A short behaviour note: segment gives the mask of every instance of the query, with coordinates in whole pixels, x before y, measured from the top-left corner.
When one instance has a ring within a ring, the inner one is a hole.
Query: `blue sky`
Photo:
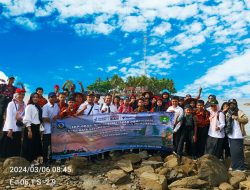
[[[0,77],[4,78],[9,75],[14,75],[28,87],[29,91],[33,91],[37,86],[43,86],[46,92],[52,90],[54,84],[62,85],[65,80],[82,81],[85,87],[99,77],[106,79],[116,73],[124,78],[131,76],[137,76],[143,74],[143,42],[145,33],[147,37],[147,74],[151,76],[172,78],[175,82],[178,93],[182,95],[189,93],[195,95],[201,85],[204,89],[204,96],[213,93],[222,97],[250,97],[250,1],[246,0],[159,0],[155,1],[149,0],[55,0],[0,0]]]

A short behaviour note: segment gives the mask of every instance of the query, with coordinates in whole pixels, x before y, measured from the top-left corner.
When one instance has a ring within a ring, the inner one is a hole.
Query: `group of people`
[[[149,91],[139,94],[131,94],[127,96],[119,96],[114,93],[105,95],[103,101],[101,96],[90,91],[86,96],[81,81],[79,84],[81,88],[81,92],[75,92],[76,87],[73,83],[67,88],[64,84],[61,92],[59,85],[55,85],[53,92],[48,93],[48,99],[43,97],[43,88],[38,87],[35,92],[31,94],[27,106],[24,102],[25,90],[23,84],[21,89],[13,86],[15,78],[9,77],[7,83],[0,85],[0,117],[0,122],[3,133],[0,142],[0,156],[5,158],[13,156],[22,156],[31,162],[49,162],[51,157],[51,126],[53,121],[69,117],[75,117],[108,113],[128,113],[151,112],[175,112],[173,132],[173,151],[177,156],[179,164],[181,164],[182,157],[185,153],[195,159],[207,154],[215,155],[218,159],[223,159],[230,157],[232,161],[231,166],[232,170],[244,170],[244,150],[243,139],[246,134],[244,126],[249,122],[246,114],[238,108],[237,101],[234,99],[224,102],[220,108],[215,95],[209,95],[206,103],[199,98],[202,91],[201,87],[197,97],[193,98],[189,94],[184,97],[171,96],[168,90],[163,90],[158,96]]]

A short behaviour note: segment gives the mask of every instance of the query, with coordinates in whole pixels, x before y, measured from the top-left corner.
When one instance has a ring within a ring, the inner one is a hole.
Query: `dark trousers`
[[[223,140],[223,155],[224,157],[222,158],[226,158],[231,157],[230,149],[229,144],[229,140],[227,136],[225,136]]]
[[[0,131],[3,127],[4,123],[4,114],[7,108],[8,104],[11,100],[11,99],[5,96],[1,95],[0,96]]]
[[[190,155],[194,157],[195,155],[196,157],[196,145],[194,141],[193,142],[194,131],[189,127],[185,126],[182,128],[178,130],[180,131],[177,131],[178,135],[177,150],[177,154],[181,156],[183,155],[183,151],[184,143],[188,143],[190,146]]]
[[[199,157],[203,156],[205,152],[205,148],[208,135],[208,131],[209,127],[208,126],[206,127],[198,127],[197,130],[197,156]]]
[[[215,156],[219,159],[220,159],[222,155],[223,143],[223,139],[225,138],[216,138],[208,136],[205,150],[206,154],[214,155]]]
[[[243,139],[230,139],[229,137],[229,144],[231,153],[231,157],[232,163],[231,165],[233,170],[243,170],[245,169],[244,158],[244,148]]]
[[[0,144],[0,155],[2,158],[6,158],[16,156],[20,156],[21,152],[21,142],[22,132],[13,132],[12,134],[13,138],[9,138],[7,135],[8,132],[4,132]]]
[[[43,143],[43,159],[44,163],[45,163],[51,160],[52,151],[51,150],[51,134],[43,134],[42,145]]]

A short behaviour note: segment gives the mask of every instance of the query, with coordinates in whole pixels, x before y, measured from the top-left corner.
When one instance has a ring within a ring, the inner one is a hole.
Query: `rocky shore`
[[[228,171],[228,164],[221,161],[214,157],[206,154],[197,161],[194,161],[187,157],[183,157],[183,163],[178,166],[176,155],[170,155],[162,157],[159,154],[149,155],[146,150],[139,153],[126,153],[112,152],[109,159],[96,161],[95,163],[88,161],[88,159],[83,157],[75,157],[67,161],[63,164],[60,162],[56,162],[52,165],[48,166],[36,166],[30,169],[30,164],[25,159],[18,157],[13,157],[0,161],[0,189],[9,189],[26,190],[30,189],[37,190],[117,190],[139,190],[143,189],[152,190],[186,190],[191,189],[210,190],[219,190],[250,189],[250,169],[245,172],[237,171]],[[250,165],[250,150],[246,149],[245,153],[248,170]],[[29,171],[25,170],[29,167]]]

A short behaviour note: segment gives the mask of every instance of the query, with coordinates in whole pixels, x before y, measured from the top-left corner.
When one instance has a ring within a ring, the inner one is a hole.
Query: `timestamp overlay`
[[[10,174],[13,174],[13,177],[9,178],[9,186],[11,187],[15,186],[20,187],[33,187],[43,185],[49,186],[53,187],[53,186],[57,185],[57,181],[54,174],[58,174],[67,173],[71,172],[71,168],[66,166],[49,166],[51,167],[45,166],[36,166],[30,165],[32,166],[23,167],[13,166],[15,167],[10,167],[9,170]]]

